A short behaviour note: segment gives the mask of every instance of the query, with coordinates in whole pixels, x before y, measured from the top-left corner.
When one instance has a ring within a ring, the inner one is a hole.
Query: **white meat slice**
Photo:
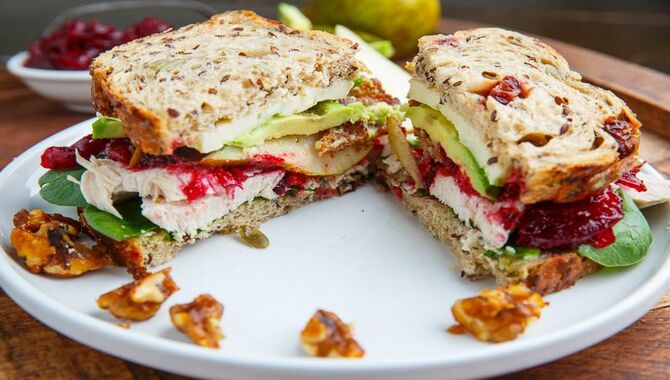
[[[482,197],[469,195],[462,192],[452,176],[437,175],[429,190],[430,194],[451,208],[466,225],[473,225],[477,227],[481,233],[482,239],[486,247],[496,249],[502,247],[508,239],[511,229],[506,229],[495,217],[501,208],[513,207],[519,210],[523,209],[523,204],[518,201],[492,201]]]
[[[257,196],[272,200],[278,196],[272,191],[283,177],[285,171],[279,170],[273,172],[257,174],[246,179],[240,187],[235,187],[232,194],[223,193],[209,196],[193,201],[184,201],[172,202],[158,201],[148,198],[144,198],[142,204],[142,214],[155,224],[164,229],[171,232],[176,239],[180,239],[185,235],[194,236],[201,230],[205,230],[210,224],[246,202],[253,201]]]

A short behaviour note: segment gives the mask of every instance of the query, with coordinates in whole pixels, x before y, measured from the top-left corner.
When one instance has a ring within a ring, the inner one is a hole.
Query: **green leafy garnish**
[[[484,254],[486,256],[492,259],[497,261],[500,257],[500,253],[493,250],[486,250]]]
[[[358,87],[366,81],[366,78],[363,76],[358,76],[358,77],[354,79],[353,83],[353,87]]]
[[[525,260],[531,260],[537,258],[541,254],[541,250],[537,248],[523,247],[513,246],[509,246],[504,248],[506,256],[514,258],[519,258]]]
[[[84,210],[84,215],[89,226],[98,232],[116,241],[122,241],[129,238],[144,235],[158,228],[158,227],[141,214],[141,200],[138,198],[133,198],[116,204],[115,207],[124,219],[120,219],[110,213],[100,210],[94,206],[90,205]]]
[[[62,170],[51,170],[46,173],[39,179],[38,183],[40,187],[40,194],[43,199],[49,203],[61,206],[84,207],[88,205],[81,192],[79,184],[67,179],[70,177],[79,182],[82,175],[86,169],[80,166],[74,169]]]
[[[640,211],[627,194],[620,190],[618,192],[622,199],[623,219],[616,223],[612,229],[615,236],[615,240],[612,244],[600,249],[585,244],[580,246],[577,250],[578,253],[605,267],[620,267],[633,265],[641,261],[647,253],[648,249],[652,242],[652,235],[648,223]]]

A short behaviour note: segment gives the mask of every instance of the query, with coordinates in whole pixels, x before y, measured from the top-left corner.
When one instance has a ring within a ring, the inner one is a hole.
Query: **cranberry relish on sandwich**
[[[319,31],[298,31],[245,10],[220,14],[205,22],[136,40],[101,54],[92,64],[94,106],[102,116],[93,124],[93,132],[69,147],[49,147],[42,156],[42,166],[51,170],[40,181],[42,197],[55,204],[78,207],[81,220],[93,235],[109,247],[116,261],[138,274],[173,257],[181,246],[217,232],[226,232],[246,226],[256,226],[295,207],[352,190],[370,174],[370,156],[376,153],[375,141],[386,132],[386,122],[403,118],[396,100],[385,93],[377,80],[367,77],[365,68],[354,56],[359,46],[348,40]]]
[[[581,81],[581,76],[570,70],[566,60],[550,47],[536,39],[500,29],[477,29],[448,35],[424,36],[419,42],[419,53],[407,67],[413,72],[406,114],[413,124],[413,134],[393,125],[388,127],[389,148],[382,155],[379,177],[437,238],[449,244],[460,261],[463,277],[472,278],[493,273],[500,283],[524,282],[537,291],[548,293],[573,285],[577,279],[602,266],[625,266],[637,263],[644,257],[651,243],[651,232],[645,219],[624,190],[645,191],[645,185],[635,177],[640,164],[637,158],[640,124],[630,109],[612,93]]]

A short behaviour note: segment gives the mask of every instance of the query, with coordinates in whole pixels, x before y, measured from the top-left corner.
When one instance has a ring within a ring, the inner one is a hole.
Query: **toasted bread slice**
[[[213,17],[205,22],[135,40],[100,54],[91,65],[93,103],[96,110],[104,115],[120,118],[131,141],[145,152],[156,155],[171,154],[175,148],[182,146],[193,147],[205,153],[221,148],[223,144],[278,113],[303,111],[321,100],[343,98],[349,91],[354,79],[363,66],[354,56],[358,48],[357,44],[326,32],[294,30],[278,22],[266,19],[250,11],[231,11]]]
[[[339,176],[327,177],[322,177],[321,180],[332,184],[332,191],[323,193],[311,192],[301,192],[295,195],[286,195],[273,200],[259,199],[246,203],[210,224],[208,228],[196,236],[181,240],[173,240],[166,231],[154,232],[144,236],[131,238],[118,242],[101,234],[88,226],[82,209],[79,210],[79,217],[89,234],[107,247],[115,263],[126,267],[129,273],[138,278],[146,274],[150,267],[163,264],[175,257],[182,248],[217,233],[231,233],[244,226],[259,226],[270,219],[284,215],[293,210],[318,200],[346,193],[353,190],[365,182],[369,174],[369,167],[365,165]]]
[[[430,232],[434,237],[448,246],[459,262],[461,277],[474,280],[487,276],[494,276],[499,285],[523,283],[541,294],[553,293],[572,286],[582,277],[599,269],[599,265],[575,252],[545,253],[534,259],[527,260],[523,259],[507,260],[487,255],[487,250],[482,244],[476,229],[463,223],[451,209],[432,196],[415,193],[405,193],[400,197],[402,205],[418,219]],[[378,168],[376,176],[383,188],[394,188],[401,183],[406,183],[412,179],[407,172],[396,164],[394,168],[389,168],[392,161],[380,159],[377,164]]]
[[[521,172],[525,185],[521,200],[528,204],[546,200],[569,203],[589,192],[600,189],[617,179],[636,164],[640,123],[625,103],[611,92],[581,81],[581,76],[570,69],[566,60],[552,48],[539,40],[514,32],[493,28],[483,28],[457,32],[450,36],[438,35],[422,37],[419,41],[419,53],[407,67],[415,73],[409,97],[439,110],[453,122],[463,143],[469,148],[485,172],[509,175],[516,170]],[[498,96],[509,78],[518,85],[512,97]]]

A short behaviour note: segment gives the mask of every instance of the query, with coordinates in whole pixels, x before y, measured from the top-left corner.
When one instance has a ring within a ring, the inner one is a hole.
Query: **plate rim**
[[[654,273],[639,287],[610,307],[595,314],[566,330],[562,329],[535,337],[530,340],[517,341],[514,346],[490,345],[486,350],[463,354],[453,359],[448,356],[433,356],[424,360],[394,360],[366,359],[362,361],[340,360],[318,360],[302,357],[263,357],[217,352],[188,343],[173,341],[122,329],[110,323],[72,309],[61,304],[33,285],[19,273],[14,256],[0,247],[4,257],[0,262],[0,287],[29,314],[56,331],[97,350],[128,360],[177,373],[195,374],[176,367],[179,361],[164,360],[176,356],[181,359],[245,370],[314,374],[327,370],[331,375],[343,374],[362,375],[385,374],[396,371],[411,371],[416,374],[426,371],[453,367],[463,369],[471,376],[483,376],[506,373],[555,360],[593,345],[622,330],[648,312],[650,307],[667,291],[670,284],[670,243],[666,241],[666,246],[661,249],[667,257]],[[4,187],[17,169],[54,140],[75,137],[96,118],[90,118],[54,134],[34,145],[12,160],[0,173],[0,188]],[[481,366],[472,369],[472,364],[496,361],[497,366]],[[133,354],[138,351],[153,352],[149,357],[140,357]],[[195,368],[189,370],[205,370],[200,373],[212,373],[203,367]],[[649,166],[653,175],[660,176],[658,172]],[[549,353],[540,348],[553,346]],[[500,365],[501,359],[511,359]],[[126,347],[122,351],[115,347]],[[110,346],[104,342],[114,342]],[[542,355],[537,357],[540,350]]]

